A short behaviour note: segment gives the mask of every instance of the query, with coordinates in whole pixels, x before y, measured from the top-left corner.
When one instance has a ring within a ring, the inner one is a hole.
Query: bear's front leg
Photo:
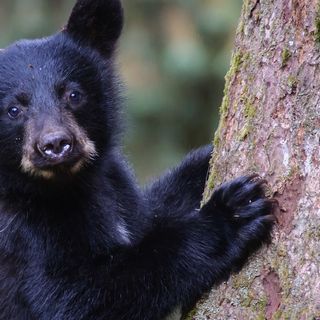
[[[222,281],[227,280],[232,272],[239,271],[249,256],[265,242],[269,240],[274,220],[273,214],[275,202],[265,196],[265,182],[253,176],[239,178],[221,186],[214,193],[208,203],[199,210],[194,209],[189,213],[181,210],[175,211],[171,205],[169,211],[158,210],[158,215],[151,215],[152,221],[150,228],[138,245],[127,249],[126,253],[115,258],[116,263],[113,271],[116,276],[111,279],[115,282],[113,296],[119,297],[112,305],[112,316],[106,313],[106,318],[111,319],[136,320],[163,320],[171,314],[177,314],[178,318],[167,319],[179,319],[179,315],[185,315],[203,294]]]

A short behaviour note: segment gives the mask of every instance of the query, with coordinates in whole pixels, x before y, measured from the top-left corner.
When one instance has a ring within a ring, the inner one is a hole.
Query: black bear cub
[[[53,36],[37,40],[21,40],[0,51],[0,320],[78,320],[82,319],[103,320],[151,320],[180,319],[194,304],[202,294],[240,269],[250,255],[269,239],[273,223],[273,201],[265,197],[264,182],[253,176],[242,177],[223,185],[215,191],[208,203],[200,209],[200,203],[208,169],[211,147],[205,147],[193,152],[178,166],[143,190],[138,187],[119,147],[119,88],[113,55],[124,22],[120,0],[78,0],[65,28]]]

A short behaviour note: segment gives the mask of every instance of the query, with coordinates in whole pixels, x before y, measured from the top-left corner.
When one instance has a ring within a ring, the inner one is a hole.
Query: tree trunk
[[[234,276],[226,283],[213,290],[208,299],[198,306],[197,311],[190,319],[207,320],[275,319],[304,320],[320,319],[320,66],[320,3],[316,0],[245,0],[239,26],[230,70],[226,77],[225,95],[221,108],[220,125],[214,140],[215,150],[212,161],[211,173],[205,194],[205,199],[209,196],[215,186],[236,176],[253,172],[258,173],[270,182],[270,193],[279,200],[280,208],[277,214],[278,224],[275,230],[272,244],[259,252],[250,262],[239,275]]]

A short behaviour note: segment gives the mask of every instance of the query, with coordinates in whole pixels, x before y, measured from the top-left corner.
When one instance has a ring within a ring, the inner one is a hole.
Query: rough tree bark
[[[190,319],[240,320],[245,319],[274,319],[303,320],[320,319],[320,56],[320,0],[245,0],[236,39],[231,68],[226,78],[225,96],[221,108],[220,126],[215,136],[215,150],[212,161],[211,173],[205,194],[206,198],[215,186],[224,181],[244,173],[257,172],[270,182],[270,192],[279,200],[280,208],[277,214],[278,222],[271,245],[258,253],[239,275],[233,276],[228,282],[213,290],[208,299],[199,305],[195,315],[191,315]]]

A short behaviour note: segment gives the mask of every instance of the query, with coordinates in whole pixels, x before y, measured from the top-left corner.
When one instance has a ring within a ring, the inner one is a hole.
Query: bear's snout
[[[55,117],[47,115],[32,119],[28,121],[25,128],[24,139],[23,154],[21,162],[21,167],[24,172],[29,174],[43,177],[48,179],[58,175],[60,176],[66,173],[73,174],[78,173],[87,163],[87,165],[95,159],[97,154],[94,142],[89,137],[84,129],[76,120],[72,114],[64,112],[63,116]]]
[[[73,139],[71,135],[66,132],[62,131],[58,131],[50,133],[42,134],[39,139],[39,140],[36,146],[41,155],[46,159],[56,162],[60,163],[67,159],[71,155],[73,148]]]

